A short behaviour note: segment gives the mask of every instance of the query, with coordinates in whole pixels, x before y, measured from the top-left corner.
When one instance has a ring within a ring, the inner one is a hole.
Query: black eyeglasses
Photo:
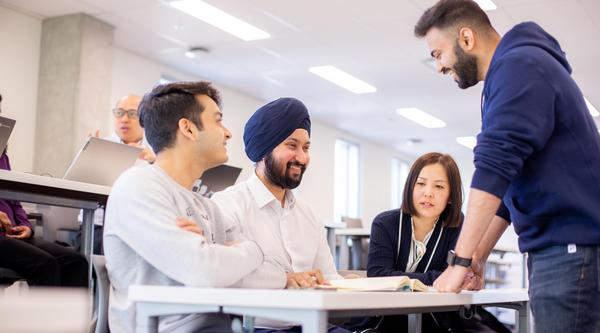
[[[120,118],[124,116],[123,115],[127,114],[128,118],[138,118],[139,114],[137,110],[125,110],[123,109],[117,108],[112,110],[113,114],[116,118]]]

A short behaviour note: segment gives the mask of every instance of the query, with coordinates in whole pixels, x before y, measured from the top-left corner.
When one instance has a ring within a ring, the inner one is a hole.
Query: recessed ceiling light
[[[597,117],[600,116],[600,112],[587,100],[588,99],[584,97],[584,99],[586,103],[586,105],[590,113],[593,117]]]
[[[497,5],[491,0],[474,0],[480,7],[481,9],[485,11],[489,11],[497,9]]]
[[[410,120],[427,128],[438,128],[445,127],[447,123],[417,108],[412,107],[410,108],[401,108],[396,110],[397,114],[406,118]]]
[[[308,70],[312,73],[341,87],[350,91],[357,94],[367,93],[371,93],[376,91],[375,87],[369,84],[334,66],[328,65],[323,66],[319,66],[311,67]]]
[[[169,3],[172,7],[214,26],[243,40],[250,41],[270,38],[270,34],[219,9],[205,2],[197,0],[179,0],[170,2]]]
[[[194,59],[206,54],[210,51],[208,48],[204,47],[190,47],[189,50],[184,53],[187,58]]]
[[[456,142],[472,150],[476,146],[477,142],[476,137],[472,136],[466,136],[464,137],[458,137],[456,138]]]

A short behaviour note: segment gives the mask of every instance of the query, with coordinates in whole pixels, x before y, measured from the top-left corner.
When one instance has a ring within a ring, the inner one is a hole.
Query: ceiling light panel
[[[343,88],[357,94],[370,93],[376,92],[376,88],[368,83],[334,66],[328,65],[320,66],[310,67],[309,71],[314,74]]]
[[[234,36],[246,41],[251,41],[271,38],[270,34],[256,27],[205,2],[197,0],[178,0],[176,1],[169,2],[169,5],[176,9],[203,21]]]
[[[417,108],[412,107],[410,108],[401,108],[396,110],[397,114],[418,124],[424,127],[429,128],[441,128],[446,126],[445,122]]]

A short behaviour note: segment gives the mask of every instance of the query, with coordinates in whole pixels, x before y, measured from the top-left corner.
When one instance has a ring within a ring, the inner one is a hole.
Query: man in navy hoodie
[[[475,172],[473,176],[465,221],[454,252],[448,255],[449,267],[433,284],[441,292],[457,292],[463,289],[480,289],[483,285],[483,266],[493,246],[511,220],[519,237],[519,250],[529,253],[530,297],[537,332],[600,332],[600,223],[600,137],[581,92],[571,75],[572,70],[558,42],[538,25],[531,22],[518,24],[501,38],[491,25],[487,15],[472,0],[442,0],[425,12],[415,27],[415,35],[426,40],[439,72],[451,75],[463,90],[485,80],[481,102],[482,126],[474,152]],[[471,268],[477,278],[463,283],[463,278]]]

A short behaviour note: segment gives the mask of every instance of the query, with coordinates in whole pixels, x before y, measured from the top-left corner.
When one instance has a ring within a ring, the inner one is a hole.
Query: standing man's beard
[[[304,173],[306,169],[306,165],[300,163],[296,161],[291,161],[286,164],[285,171],[280,168],[273,157],[271,152],[265,156],[265,175],[268,180],[273,184],[285,189],[293,189],[297,187],[301,182]],[[301,171],[297,179],[294,179],[290,174],[290,166],[295,166],[300,167]]]
[[[456,74],[458,78],[457,83],[460,89],[465,89],[478,84],[478,73],[477,60],[475,56],[469,55],[464,52],[460,46],[457,41],[455,45],[454,50],[456,58],[456,62],[453,67],[453,70]]]

